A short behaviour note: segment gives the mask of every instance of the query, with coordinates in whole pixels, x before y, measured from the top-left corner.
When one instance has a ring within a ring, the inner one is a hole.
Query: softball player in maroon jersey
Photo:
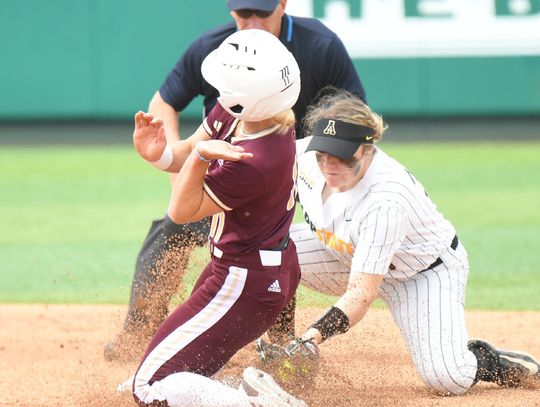
[[[201,69],[206,80],[220,91],[219,102],[192,137],[171,146],[166,146],[163,123],[151,115],[140,112],[135,117],[134,143],[140,155],[157,167],[169,171],[180,171],[173,188],[168,211],[169,218],[178,223],[186,223],[213,215],[210,234],[211,260],[198,279],[189,298],[166,319],[150,342],[133,381],[134,397],[140,405],[179,406],[236,406],[304,405],[280,389],[267,395],[250,392],[257,389],[257,380],[272,381],[263,373],[250,368],[244,373],[244,390],[237,390],[210,379],[237,351],[264,333],[277,318],[281,310],[294,294],[300,279],[300,271],[294,243],[288,239],[288,230],[293,218],[296,188],[294,115],[290,109],[297,99],[300,87],[299,69],[294,58],[275,36],[260,30],[243,30],[230,36],[204,60]]]

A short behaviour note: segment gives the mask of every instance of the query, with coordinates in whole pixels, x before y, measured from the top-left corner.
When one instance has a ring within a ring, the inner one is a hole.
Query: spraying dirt
[[[136,405],[129,394],[116,394],[116,386],[134,373],[138,362],[106,362],[103,357],[103,345],[113,337],[121,325],[126,311],[126,306],[90,305],[13,305],[1,304],[0,309],[0,393],[2,406],[112,406],[119,407]],[[404,343],[387,310],[372,309],[362,322],[345,335],[333,338],[321,345],[322,369],[313,386],[308,386],[309,391],[301,395],[311,407],[342,406],[391,407],[426,406],[492,406],[517,407],[540,406],[540,388],[506,389],[490,384],[480,383],[463,397],[442,397],[429,392],[416,372]],[[522,350],[540,358],[540,312],[466,312],[470,336],[484,338],[501,348]],[[238,353],[217,376],[232,379],[255,360],[254,346],[250,345]],[[301,331],[325,310],[314,308],[297,310],[297,332]]]

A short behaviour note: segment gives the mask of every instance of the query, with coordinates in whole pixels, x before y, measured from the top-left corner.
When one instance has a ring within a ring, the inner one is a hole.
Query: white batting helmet
[[[271,118],[289,109],[296,103],[300,90],[300,72],[295,58],[275,36],[265,31],[256,29],[238,31],[226,38],[221,45],[204,59],[201,68],[204,79],[219,91],[218,102],[234,117],[247,121],[258,121]]]

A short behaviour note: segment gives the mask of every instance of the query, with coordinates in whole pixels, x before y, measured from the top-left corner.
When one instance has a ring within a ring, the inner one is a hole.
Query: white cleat
[[[134,376],[131,376],[123,382],[117,386],[116,391],[119,393],[124,393],[131,392],[134,379]]]
[[[244,391],[249,397],[252,406],[257,407],[307,407],[307,404],[302,400],[296,398],[281,388],[269,374],[253,367],[247,367],[243,373],[243,380],[240,389]]]

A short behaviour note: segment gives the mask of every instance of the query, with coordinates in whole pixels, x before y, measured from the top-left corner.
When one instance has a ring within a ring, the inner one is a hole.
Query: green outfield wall
[[[449,0],[370,0],[358,1],[289,0],[287,9],[290,13],[319,18],[342,37],[364,82],[370,103],[383,114],[401,117],[418,117],[540,115],[540,0],[524,1],[479,0],[463,7]],[[136,110],[145,109],[150,98],[187,45],[200,33],[230,19],[224,0],[158,0],[154,1],[126,0],[22,0],[3,3],[0,18],[0,120],[53,119],[120,119],[130,117]],[[200,117],[200,100],[192,104],[184,114],[191,118]]]

